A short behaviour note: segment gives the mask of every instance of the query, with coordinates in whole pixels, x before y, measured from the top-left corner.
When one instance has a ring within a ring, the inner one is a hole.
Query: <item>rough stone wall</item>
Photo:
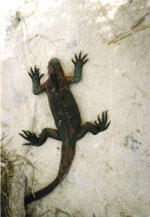
[[[111,125],[107,131],[95,136],[88,134],[77,143],[76,155],[69,173],[60,186],[52,193],[37,203],[36,215],[52,216],[97,217],[150,217],[150,148],[149,144],[150,138],[150,91],[150,78],[149,74],[150,64],[150,1],[146,0],[46,0],[17,0],[11,1],[5,0],[1,16],[1,57],[2,123],[2,132],[5,137],[5,143],[9,150],[14,150],[19,154],[29,159],[35,165],[34,177],[35,191],[50,183],[56,176],[59,164],[61,143],[49,138],[44,145],[38,148],[22,146],[24,140],[17,134],[23,129],[38,133],[45,127],[55,128],[54,122],[48,104],[46,95],[34,96],[32,92],[31,80],[27,72],[31,66],[37,65],[44,74],[43,81],[47,79],[47,65],[50,58],[55,57],[60,59],[67,75],[71,75],[73,71],[73,65],[70,61],[74,54],[82,51],[88,54],[90,60],[83,68],[83,78],[80,83],[72,85],[71,89],[81,112],[82,121],[95,121],[97,114],[101,114],[103,110],[109,110],[109,116],[111,120]]]

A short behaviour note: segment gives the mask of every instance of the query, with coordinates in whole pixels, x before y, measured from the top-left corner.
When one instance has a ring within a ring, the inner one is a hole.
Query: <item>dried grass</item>
[[[13,175],[14,170],[13,169],[13,164],[10,157],[10,153],[6,151],[6,149],[4,145],[1,145],[0,151],[1,151],[1,183],[1,208],[2,216],[7,217],[11,217],[11,211],[9,207],[9,196],[11,188],[11,178]]]
[[[34,172],[35,166],[26,158],[20,155],[19,155],[12,151],[7,151],[7,147],[5,145],[1,144],[0,151],[1,165],[0,163],[1,171],[1,213],[2,217],[12,217],[13,215],[12,211],[12,207],[9,205],[12,199],[13,199],[11,193],[12,184],[13,176],[15,176],[18,174],[15,174],[15,163],[18,162],[20,166],[28,165],[32,167],[33,176],[32,177],[32,185],[30,190],[34,196],[33,182],[34,184]],[[1,143],[3,143],[3,139],[2,138]],[[17,188],[16,186],[16,190],[17,192]]]

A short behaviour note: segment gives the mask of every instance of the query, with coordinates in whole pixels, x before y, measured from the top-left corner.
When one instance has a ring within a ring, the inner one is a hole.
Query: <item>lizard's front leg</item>
[[[40,83],[41,77],[42,79],[43,74],[40,75],[39,69],[35,66],[33,70],[31,66],[30,71],[29,73],[28,71],[28,73],[32,80],[32,84],[33,88],[32,86],[33,92],[36,96],[37,95],[44,91],[45,89],[45,83],[41,85]]]
[[[98,120],[93,123],[95,124],[88,122],[87,122],[81,126],[80,131],[79,131],[77,139],[79,139],[83,137],[86,133],[90,132],[95,135],[105,130],[109,127],[110,123],[110,120],[108,123],[108,116],[107,111],[106,111],[102,113],[102,118],[99,117],[99,114],[98,116]]]
[[[80,81],[81,81],[82,75],[82,69],[84,65],[88,60],[86,57],[87,57],[87,55],[86,53],[83,57],[80,51],[79,55],[78,57],[75,53],[75,61],[73,58],[72,61],[73,63],[75,68],[74,69],[74,76],[66,76],[66,78],[68,82],[69,83],[74,84],[72,83],[76,83]]]
[[[41,145],[46,141],[48,137],[54,138],[55,139],[60,140],[60,138],[58,134],[58,131],[53,129],[48,128],[44,128],[39,137],[37,137],[35,133],[31,133],[30,131],[24,131],[23,129],[23,133],[19,133],[19,135],[21,135],[24,139],[28,141],[30,143],[25,143],[24,145],[40,146]]]

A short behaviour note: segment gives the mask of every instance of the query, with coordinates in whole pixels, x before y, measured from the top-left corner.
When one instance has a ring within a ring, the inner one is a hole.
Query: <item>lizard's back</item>
[[[55,76],[55,80],[48,79],[46,87],[46,91],[48,96],[50,106],[59,134],[63,141],[64,140],[76,140],[76,136],[81,124],[80,114],[78,108],[78,107],[72,94],[65,78],[66,77],[60,78],[59,76]]]

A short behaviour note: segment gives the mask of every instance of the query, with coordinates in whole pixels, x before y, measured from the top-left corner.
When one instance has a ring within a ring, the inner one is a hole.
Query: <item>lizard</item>
[[[75,155],[76,145],[76,141],[82,138],[86,133],[90,132],[95,135],[105,130],[109,127],[110,123],[108,120],[108,111],[104,111],[101,116],[98,115],[97,121],[93,122],[95,123],[87,122],[81,125],[81,119],[78,107],[72,94],[70,90],[69,85],[80,81],[82,77],[82,73],[83,65],[88,61],[86,53],[84,57],[80,51],[79,55],[75,54],[75,56],[72,60],[74,67],[74,76],[65,76],[63,69],[60,62],[57,58],[53,58],[49,61],[48,66],[48,79],[42,85],[40,81],[43,76],[35,65],[34,69],[31,67],[28,73],[31,78],[32,82],[32,86],[33,94],[37,95],[43,92],[47,92],[48,100],[50,107],[57,129],[44,128],[39,136],[29,131],[22,130],[19,134],[29,142],[23,145],[34,146],[41,146],[47,139],[49,137],[62,141],[61,152],[61,157],[60,164],[57,176],[51,183],[41,190],[37,191],[34,195],[30,194],[25,197],[25,204],[28,204],[32,202],[40,199],[48,194],[54,190],[58,184],[62,181],[69,171],[72,162]]]

